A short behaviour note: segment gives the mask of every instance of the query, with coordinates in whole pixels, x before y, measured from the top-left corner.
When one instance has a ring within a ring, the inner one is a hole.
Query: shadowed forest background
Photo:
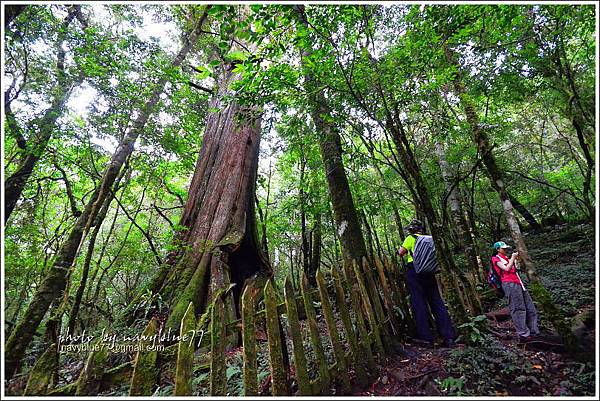
[[[595,339],[596,97],[596,9],[591,5],[132,5],[106,4],[4,5],[3,148],[4,182],[4,390],[7,395],[274,395],[299,394],[400,395],[593,395],[596,387]],[[425,349],[410,341],[415,332],[404,281],[405,262],[396,254],[412,218],[423,220],[436,245],[441,291],[460,335],[456,349]],[[493,242],[507,241],[519,252],[521,273],[539,310],[547,341],[518,345],[505,305],[486,281]],[[198,344],[165,339],[165,349],[149,350],[63,352],[59,345],[81,343],[83,333],[96,341],[103,331],[132,335],[183,332],[192,328],[206,334]]]

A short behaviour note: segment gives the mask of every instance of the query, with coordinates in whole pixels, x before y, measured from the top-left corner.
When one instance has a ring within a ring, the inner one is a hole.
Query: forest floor
[[[595,394],[595,361],[580,362],[568,356],[552,331],[548,321],[541,319],[542,339],[524,344],[518,342],[504,299],[494,299],[485,306],[486,314],[475,318],[469,323],[457,327],[460,335],[454,348],[425,348],[414,342],[404,342],[402,351],[381,361],[376,377],[367,389],[355,389],[354,396],[493,396],[499,395],[522,396],[587,396]],[[590,225],[556,226],[541,233],[528,235],[527,242],[543,282],[553,295],[559,306],[573,321],[587,354],[595,358],[595,248],[594,227]],[[243,395],[241,348],[236,347],[227,352],[227,387],[229,395]],[[257,336],[259,395],[270,395],[271,383],[266,335],[259,330]],[[194,366],[193,385],[195,396],[209,396],[209,353],[198,353]],[[72,383],[84,367],[82,358],[62,358],[59,386]],[[158,386],[152,396],[170,396],[173,392],[175,368],[171,365],[162,367]],[[323,319],[317,319],[329,366],[334,362],[328,331]],[[127,396],[129,387],[128,380],[121,380],[99,394],[105,396]],[[22,394],[28,376],[24,373],[9,383],[8,395]],[[310,379],[316,378],[318,371],[312,349],[307,347]],[[134,354],[118,354],[121,359],[112,361],[113,367],[132,359]],[[288,341],[288,352],[291,356],[292,343]],[[307,332],[306,322],[302,322],[303,332]],[[296,385],[292,380],[292,392],[296,390]],[[339,334],[343,336],[344,330],[340,325]]]
[[[540,323],[542,334],[540,340],[523,344],[518,341],[504,300],[497,300],[486,307],[486,318],[481,317],[460,328],[461,335],[455,348],[424,348],[416,344],[406,343],[402,356],[386,359],[379,376],[368,390],[354,393],[363,396],[414,396],[419,395],[440,396],[451,395],[484,396],[504,395],[517,396],[584,396],[595,395],[595,361],[579,362],[566,355],[548,321],[542,319]],[[594,228],[590,225],[564,226],[555,227],[542,233],[528,235],[527,240],[530,252],[538,267],[542,280],[567,316],[573,317],[575,331],[580,337],[586,353],[595,359],[595,273]]]

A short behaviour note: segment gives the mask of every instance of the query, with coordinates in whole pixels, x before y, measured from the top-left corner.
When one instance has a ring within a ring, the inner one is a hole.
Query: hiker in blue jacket
[[[438,284],[434,273],[416,273],[413,264],[413,256],[418,236],[424,235],[424,226],[419,220],[413,219],[410,224],[406,227],[409,233],[398,252],[401,257],[406,256],[407,267],[406,276],[406,281],[410,297],[410,303],[419,339],[425,342],[426,346],[433,346],[434,342],[434,338],[429,325],[429,309],[433,315],[438,331],[443,339],[443,345],[447,347],[453,347],[456,334],[452,321],[439,291]]]

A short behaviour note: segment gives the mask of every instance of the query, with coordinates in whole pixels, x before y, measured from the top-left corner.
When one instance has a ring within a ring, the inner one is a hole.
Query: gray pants
[[[524,337],[531,335],[535,335],[539,334],[538,323],[538,316],[537,311],[530,295],[527,291],[522,289],[521,284],[509,282],[503,282],[502,287],[507,298],[512,319],[518,335]]]

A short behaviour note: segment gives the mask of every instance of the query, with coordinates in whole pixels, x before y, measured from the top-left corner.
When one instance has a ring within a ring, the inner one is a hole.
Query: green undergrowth
[[[543,233],[529,236],[527,239],[531,255],[541,277],[542,282],[550,292],[557,305],[569,315],[573,315],[581,308],[587,305],[594,304],[595,296],[595,252],[594,248],[595,240],[594,226],[590,224],[580,224],[571,226],[558,226]]]
[[[445,361],[444,366],[448,376],[443,380],[439,380],[438,385],[448,395],[519,395],[536,394],[544,394],[545,383],[546,379],[538,370],[534,368],[527,358],[512,349],[506,347],[500,342],[486,335],[486,347],[480,347],[468,346],[464,348],[453,350]]]
[[[546,359],[538,353],[522,350],[518,347],[507,346],[488,334],[482,334],[486,346],[480,345],[454,349],[444,361],[445,377],[436,380],[437,385],[444,395],[457,396],[476,396],[495,395],[528,396],[536,395],[545,396],[582,396],[594,394],[595,376],[595,365],[591,363],[582,363],[566,360],[555,360],[550,363],[541,361]]]

